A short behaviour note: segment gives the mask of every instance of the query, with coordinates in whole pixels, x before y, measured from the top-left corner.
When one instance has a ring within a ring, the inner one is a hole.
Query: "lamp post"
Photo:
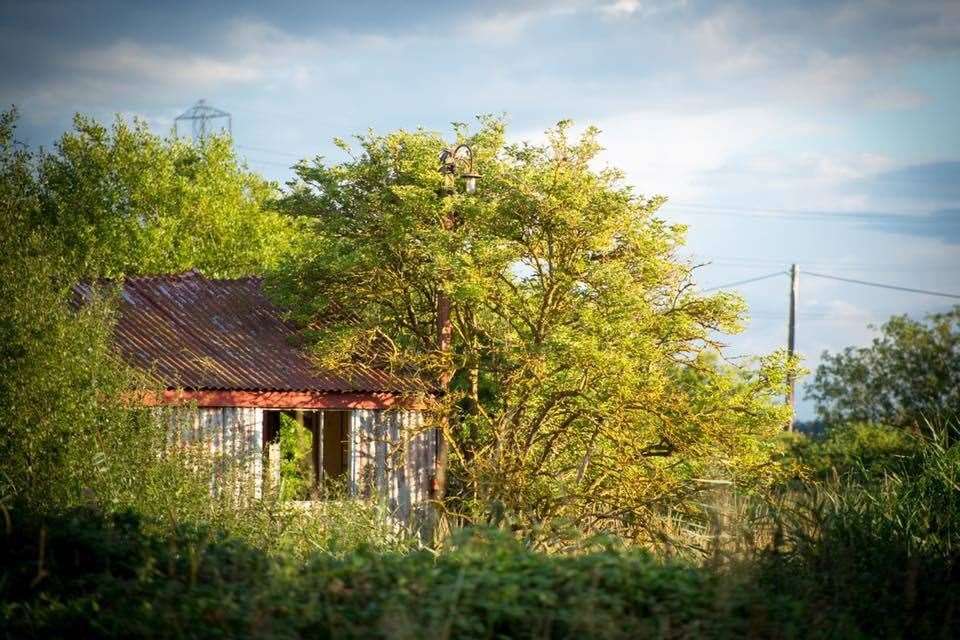
[[[477,181],[482,177],[474,171],[473,160],[473,151],[467,144],[459,144],[455,147],[442,150],[439,156],[440,165],[438,170],[444,178],[443,193],[448,196],[453,193],[455,186],[455,180],[458,175],[464,179],[466,192],[471,195],[476,192]],[[458,172],[458,158],[465,158],[467,165],[467,172]]]
[[[438,170],[443,177],[443,185],[440,191],[442,197],[449,197],[455,193],[457,176],[463,177],[466,193],[471,194],[475,193],[478,180],[482,177],[474,171],[473,150],[467,144],[459,144],[454,147],[446,149],[440,152]],[[449,386],[454,374],[454,367],[448,361],[452,344],[452,324],[450,319],[451,303],[449,296],[440,286],[437,295],[437,350],[442,362],[442,368],[438,378],[438,387],[446,395],[449,391]],[[446,494],[446,482],[449,446],[447,440],[450,421],[449,411],[444,411],[441,417],[441,423],[437,433],[437,452],[434,494],[437,500],[442,500]],[[442,223],[445,231],[452,231],[457,221],[451,209],[444,214]],[[466,171],[459,169],[465,162]]]

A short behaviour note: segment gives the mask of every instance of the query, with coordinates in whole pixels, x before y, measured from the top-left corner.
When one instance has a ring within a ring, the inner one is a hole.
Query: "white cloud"
[[[208,56],[192,55],[170,47],[148,48],[133,41],[123,40],[104,48],[73,53],[63,59],[61,64],[76,72],[98,76],[115,77],[146,83],[158,83],[164,85],[208,86],[226,83],[248,83],[263,79],[262,70],[245,64],[241,61],[233,62]]]
[[[682,8],[687,6],[686,0],[650,0],[646,1],[636,0],[616,0],[602,5],[597,8],[600,12],[613,18],[622,18],[632,16],[649,17],[663,12]]]
[[[781,134],[798,125],[785,120],[781,115],[761,108],[744,107],[719,111],[692,111],[644,110],[600,120],[597,124],[602,131],[601,142],[605,148],[603,160],[625,171],[629,183],[637,185],[638,189],[647,194],[662,193],[676,199],[696,199],[704,194],[708,186],[703,180],[704,174],[721,169],[758,142],[774,134]]]
[[[237,90],[304,92],[337,75],[352,77],[352,52],[361,51],[370,56],[401,53],[405,38],[387,39],[380,36],[355,33],[328,34],[323,38],[299,37],[260,20],[238,19],[227,24],[219,35],[218,53],[193,53],[179,46],[148,44],[124,38],[105,46],[76,50],[65,50],[53,56],[51,63],[59,72],[50,79],[15,89],[15,101],[25,108],[28,117],[35,121],[52,120],[67,104],[70,110],[101,116],[126,111],[145,112],[136,108],[155,96],[160,105],[182,96],[189,102],[200,96],[211,96]],[[146,120],[164,117],[147,109]]]
[[[547,20],[573,15],[582,9],[582,3],[575,0],[564,2],[556,2],[530,6],[523,8],[513,7],[508,10],[498,11],[489,16],[479,17],[475,14],[469,15],[459,24],[458,32],[469,38],[482,42],[503,42],[517,39],[530,29]]]
[[[642,7],[642,3],[638,0],[616,0],[615,2],[599,7],[602,12],[616,16],[625,14],[628,15],[638,12]]]
[[[599,165],[609,165],[624,170],[627,182],[646,195],[664,194],[677,203],[703,202],[719,205],[733,204],[759,208],[814,210],[837,212],[887,211],[889,207],[872,195],[866,179],[899,167],[897,162],[887,155],[867,152],[816,152],[804,150],[784,141],[806,137],[831,136],[831,130],[817,122],[794,114],[757,106],[718,110],[690,107],[673,109],[647,109],[606,117],[593,122],[601,131],[599,142],[604,147]],[[514,140],[542,140],[542,131],[524,130],[511,135]]]
[[[693,63],[705,82],[714,81],[724,86],[739,84],[749,89],[752,96],[784,104],[837,105],[887,110],[910,109],[925,104],[930,98],[914,87],[906,85],[899,72],[912,63],[935,56],[960,53],[960,3],[918,2],[884,5],[863,1],[852,0],[841,4],[795,7],[745,7],[741,5],[724,5],[678,24],[677,29],[694,52]]]

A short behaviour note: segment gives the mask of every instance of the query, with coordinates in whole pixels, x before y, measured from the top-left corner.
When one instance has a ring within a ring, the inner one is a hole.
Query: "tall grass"
[[[0,581],[0,629],[12,636],[189,637],[520,638],[850,638],[954,638],[958,612],[957,582],[960,448],[935,433],[912,440],[912,449],[877,465],[836,468],[828,481],[787,485],[771,500],[724,491],[714,504],[718,514],[698,534],[699,561],[658,558],[645,551],[602,542],[576,553],[538,553],[506,531],[460,531],[437,554],[389,537],[371,504],[333,501],[313,513],[282,503],[224,502],[200,524],[190,520],[157,524],[135,514],[86,508],[40,517],[25,511],[14,512],[6,530]]]

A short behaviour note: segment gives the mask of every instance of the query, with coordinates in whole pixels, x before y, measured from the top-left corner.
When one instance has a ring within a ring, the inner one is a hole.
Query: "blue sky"
[[[868,326],[896,313],[923,314],[949,307],[949,299],[865,287],[802,275],[811,272],[948,292],[960,290],[960,2],[881,2],[729,3],[614,0],[503,3],[322,3],[138,3],[93,1],[83,2],[0,2],[0,101],[22,109],[21,138],[34,145],[49,145],[78,111],[102,118],[141,116],[158,132],[169,132],[174,117],[200,98],[232,113],[235,142],[251,167],[281,182],[296,159],[317,154],[338,158],[330,139],[357,132],[422,126],[449,133],[451,121],[470,121],[478,113],[506,113],[513,138],[535,138],[560,118],[601,127],[605,162],[622,168],[640,193],[668,195],[665,217],[689,224],[689,255],[706,265],[697,272],[704,288],[783,270],[796,261],[801,269],[798,348],[813,369],[821,352],[869,341]],[[740,287],[755,317],[744,334],[730,339],[730,355],[765,353],[785,344],[788,282],[786,275]],[[799,417],[811,418],[813,408],[803,401]]]

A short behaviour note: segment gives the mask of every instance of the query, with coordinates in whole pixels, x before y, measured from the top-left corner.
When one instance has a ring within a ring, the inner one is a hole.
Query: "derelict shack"
[[[208,444],[212,453],[244,460],[254,484],[254,495],[261,495],[265,484],[279,479],[278,434],[281,414],[293,415],[311,432],[313,479],[318,484],[329,478],[342,478],[352,495],[376,494],[385,499],[395,516],[406,519],[413,508],[429,499],[434,479],[437,441],[435,430],[424,428],[423,405],[416,400],[415,386],[388,374],[364,368],[345,372],[319,370],[296,345],[297,334],[263,293],[259,278],[216,280],[191,272],[177,275],[125,279],[123,283],[114,343],[124,361],[150,374],[163,390],[150,404],[179,407],[171,413],[170,437]],[[92,295],[91,284],[77,286],[77,293],[86,298]]]

